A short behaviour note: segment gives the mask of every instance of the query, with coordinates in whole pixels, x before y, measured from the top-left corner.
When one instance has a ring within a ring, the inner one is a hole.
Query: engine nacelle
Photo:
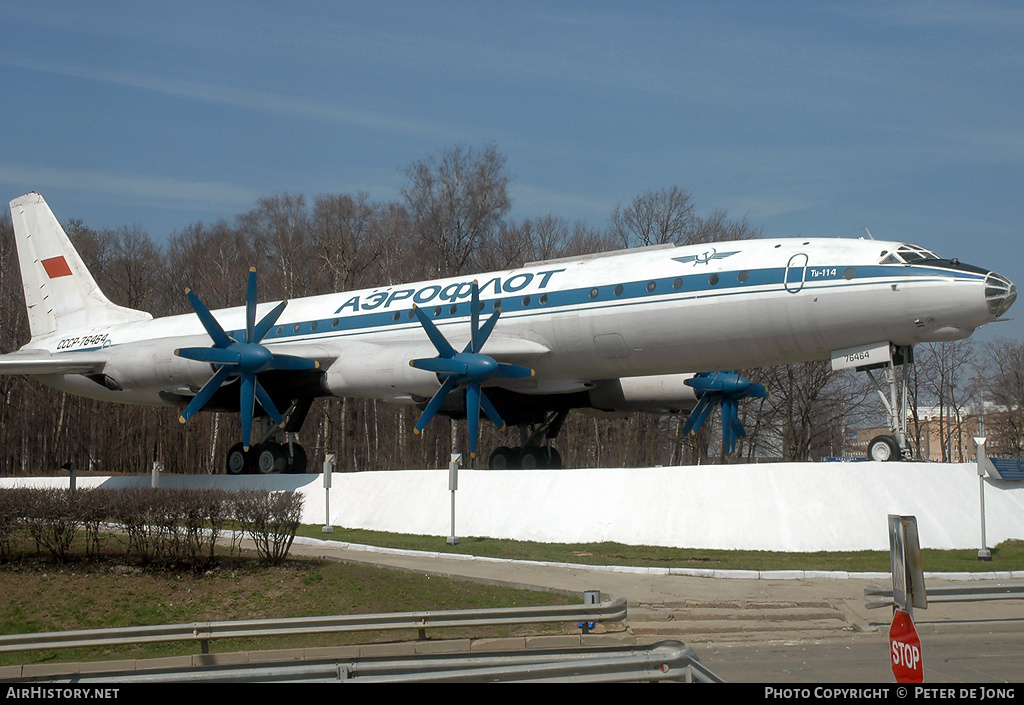
[[[659,414],[674,413],[684,410],[690,410],[696,405],[697,397],[693,388],[685,384],[685,380],[694,377],[691,373],[629,377],[609,380],[601,380],[589,393],[591,404],[597,411],[616,413],[626,413],[639,411]]]
[[[182,338],[173,339],[167,338],[135,343],[128,343],[107,349],[108,360],[103,369],[103,385],[110,389],[166,389],[174,387],[200,387],[206,383],[212,374],[211,365],[180,358],[173,353],[175,349],[182,346]],[[197,344],[210,344],[207,340]]]
[[[346,343],[344,353],[325,371],[324,384],[331,394],[338,396],[381,398],[391,401],[409,400],[410,396],[431,397],[441,385],[435,373],[413,368],[408,364],[411,359],[435,356],[436,352],[430,346],[414,353],[406,346],[392,347],[361,343]],[[391,396],[384,395],[384,390],[390,390]]]

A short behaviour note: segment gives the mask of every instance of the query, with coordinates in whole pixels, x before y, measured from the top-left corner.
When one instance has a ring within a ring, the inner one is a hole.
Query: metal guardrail
[[[1009,599],[1024,599],[1024,582],[996,583],[979,582],[957,585],[926,587],[927,602],[956,602]],[[894,606],[892,588],[877,586],[868,586],[864,588],[866,608],[870,609]]]
[[[124,685],[139,683],[212,683],[253,682],[301,683],[322,682],[376,683],[532,682],[587,683],[650,682],[663,681],[721,683],[721,679],[702,666],[694,651],[680,642],[664,641],[652,645],[628,647],[598,647],[557,650],[538,650],[397,657],[373,657],[300,663],[295,662],[163,670],[158,672],[132,672],[76,674],[71,676],[50,676],[34,682],[70,682],[81,685],[115,682]]]
[[[8,652],[148,643],[186,641],[199,642],[203,653],[208,653],[209,640],[216,639],[276,636],[311,633],[414,629],[418,630],[421,638],[425,638],[425,630],[449,627],[484,626],[531,623],[620,621],[626,619],[627,605],[624,597],[610,602],[590,604],[460,610],[446,610],[393,613],[211,622],[9,635],[0,635],[0,652]]]

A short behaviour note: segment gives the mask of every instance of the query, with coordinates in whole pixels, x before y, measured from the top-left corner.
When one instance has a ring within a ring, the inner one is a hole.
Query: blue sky
[[[862,236],[866,226],[877,238],[911,241],[1024,281],[1020,232],[1024,213],[1024,4],[1002,2],[458,2],[205,2],[4,3],[0,8],[0,87],[0,184],[6,201],[32,190],[42,192],[61,220],[80,218],[96,229],[138,222],[159,240],[193,222],[232,218],[269,193],[368,193],[373,200],[398,200],[408,164],[451,145],[494,143],[508,160],[515,219],[553,214],[603,227],[612,208],[646,190],[677,185],[691,192],[700,213],[722,208],[763,228],[766,236]],[[1015,323],[991,331],[1022,338]]]

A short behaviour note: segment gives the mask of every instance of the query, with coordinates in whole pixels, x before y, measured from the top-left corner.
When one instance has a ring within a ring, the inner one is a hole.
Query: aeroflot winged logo
[[[707,264],[713,259],[722,259],[736,254],[740,251],[724,252],[719,252],[713,248],[698,255],[691,255],[671,258],[682,263],[691,263],[695,266],[698,264]]]

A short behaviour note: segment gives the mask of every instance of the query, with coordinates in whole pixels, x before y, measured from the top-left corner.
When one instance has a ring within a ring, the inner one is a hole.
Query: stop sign
[[[896,681],[900,683],[922,683],[924,678],[921,643],[911,616],[908,612],[896,610],[889,632],[891,665]]]

